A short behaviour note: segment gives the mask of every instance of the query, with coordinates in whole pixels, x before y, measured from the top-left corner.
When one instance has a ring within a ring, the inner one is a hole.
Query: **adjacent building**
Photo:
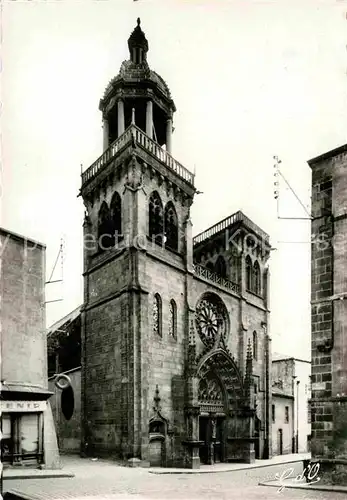
[[[272,424],[272,432],[273,454],[278,455],[294,453],[304,453],[310,451],[311,431],[311,418],[309,402],[310,396],[310,386],[311,366],[310,362],[285,355],[277,353],[273,353],[272,360],[272,410],[271,414]]]
[[[347,483],[347,324],[347,252],[347,144],[313,159],[308,162],[312,170],[312,260],[311,269],[312,283],[311,287],[312,341],[312,454],[315,459],[320,460],[325,471],[324,477],[334,482]]]
[[[94,455],[116,455],[133,463],[196,468],[203,462],[250,461],[271,456],[271,342],[269,335],[268,281],[269,236],[243,213],[238,211],[193,238],[190,210],[196,191],[194,175],[172,156],[173,115],[176,108],[168,87],[164,80],[150,68],[147,61],[148,43],[139,22],[128,40],[129,60],[123,62],[118,75],[111,80],[100,103],[104,126],[104,153],[82,175],[81,197],[85,206],[84,237],[84,302],[80,312],[81,330],[81,359],[74,368],[81,364],[81,452]],[[74,392],[79,391],[76,371],[70,379]],[[76,441],[60,437],[60,441],[71,447],[76,447]],[[54,338],[57,328],[52,328],[49,337]]]
[[[78,307],[69,314],[53,325],[49,328],[47,336],[48,354],[48,377],[49,388],[54,394],[51,399],[52,408],[57,435],[59,449],[66,453],[79,453],[81,448],[81,332],[81,307]],[[63,374],[69,377],[69,386],[62,390],[57,388],[55,384],[56,380],[56,374]]]
[[[1,397],[0,401],[1,417],[1,453],[4,466],[26,465],[33,466],[44,465],[50,469],[60,466],[54,426],[49,401],[52,392],[48,391],[47,376],[47,349],[45,329],[45,246],[37,242],[4,229],[0,228],[1,265],[0,270],[1,326]]]

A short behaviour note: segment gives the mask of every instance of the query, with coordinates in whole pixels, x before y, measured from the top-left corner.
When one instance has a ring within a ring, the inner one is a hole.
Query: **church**
[[[149,45],[139,20],[128,41],[129,59],[121,64],[119,74],[109,82],[99,106],[103,119],[103,154],[83,173],[80,194],[85,207],[84,232],[84,301],[74,318],[79,320],[81,350],[80,355],[80,379],[75,388],[70,376],[70,402],[64,402],[66,419],[70,419],[77,399],[80,451],[88,456],[113,456],[143,466],[199,468],[201,464],[237,461],[251,463],[257,458],[270,458],[272,454],[271,433],[271,342],[269,334],[269,236],[243,213],[238,211],[193,238],[190,211],[196,191],[194,175],[174,158],[172,150],[173,117],[176,108],[167,84],[147,63]],[[59,332],[66,331],[71,319],[59,322]],[[69,366],[62,367],[58,362],[53,366],[69,375]],[[48,334],[48,346],[55,333],[53,326]]]

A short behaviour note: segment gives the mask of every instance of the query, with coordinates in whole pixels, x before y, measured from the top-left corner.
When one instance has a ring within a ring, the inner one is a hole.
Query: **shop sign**
[[[0,400],[0,410],[3,412],[41,412],[46,410],[47,406],[47,401],[8,401]]]

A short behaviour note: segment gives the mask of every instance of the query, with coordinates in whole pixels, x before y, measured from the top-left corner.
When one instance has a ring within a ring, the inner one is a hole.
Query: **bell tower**
[[[83,174],[80,193],[85,206],[84,235],[84,304],[82,310],[82,451],[87,454],[113,454],[125,459],[134,459],[147,462],[157,448],[152,443],[150,430],[159,417],[164,441],[168,439],[174,424],[174,411],[183,418],[183,403],[170,396],[173,377],[181,376],[185,360],[185,345],[188,330],[187,309],[187,277],[193,274],[193,260],[190,209],[195,192],[194,175],[172,156],[172,118],[176,109],[168,87],[164,80],[150,68],[147,59],[149,45],[138,18],[137,25],[128,39],[129,59],[122,63],[118,75],[109,82],[99,106],[103,119],[103,153]],[[153,400],[157,390],[162,396],[161,412],[153,412]],[[168,454],[165,459],[167,464],[171,460]]]
[[[109,83],[99,107],[103,114],[104,134],[104,150],[121,135],[133,123],[151,139],[161,146],[165,146],[165,150],[171,154],[172,118],[176,109],[167,85],[159,75],[150,69],[147,60],[147,55],[149,48],[148,42],[140,25],[140,19],[138,18],[136,27],[128,38],[129,60],[123,62],[118,75]]]

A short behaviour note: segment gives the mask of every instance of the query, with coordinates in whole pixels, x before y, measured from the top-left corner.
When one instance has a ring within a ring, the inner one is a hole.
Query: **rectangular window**
[[[6,463],[7,462],[11,461],[13,445],[13,442],[11,428],[11,419],[9,414],[3,413],[1,420],[2,433],[1,446],[1,452],[2,462]]]
[[[16,413],[3,413],[1,419],[2,429],[1,450],[3,462],[9,464],[28,462],[34,463],[41,462],[42,456],[42,445],[40,437],[40,430],[39,426],[40,420],[38,413],[28,413],[24,414]]]
[[[273,403],[272,408],[272,421],[274,424],[275,420],[275,406]]]
[[[285,422],[288,423],[289,423],[289,408],[287,405],[285,408]]]
[[[27,413],[21,417],[20,433],[21,449],[22,460],[30,460],[35,459],[38,453],[39,437],[39,422],[38,415],[34,413]]]

